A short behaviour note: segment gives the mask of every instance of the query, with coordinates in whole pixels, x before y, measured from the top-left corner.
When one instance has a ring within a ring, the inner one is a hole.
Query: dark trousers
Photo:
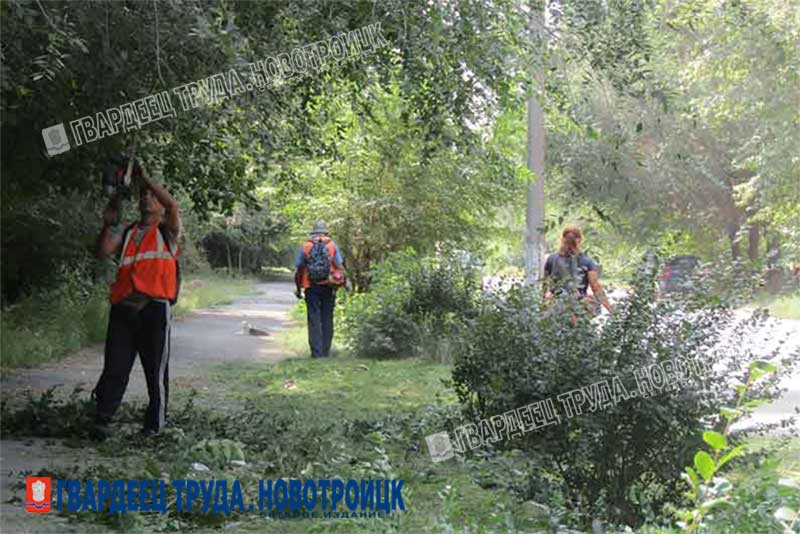
[[[150,430],[158,430],[164,427],[168,396],[168,366],[170,347],[170,334],[171,312],[169,303],[152,301],[138,311],[133,307],[121,304],[112,305],[110,313],[108,331],[106,340],[103,371],[94,391],[98,423],[108,423],[119,407],[128,383],[130,373],[137,353],[138,353],[144,370],[149,396],[149,404],[145,415],[144,428]]]
[[[312,357],[329,357],[333,334],[333,318],[335,303],[335,291],[332,286],[318,285],[313,285],[305,290],[305,299],[307,308],[308,328],[308,339]]]

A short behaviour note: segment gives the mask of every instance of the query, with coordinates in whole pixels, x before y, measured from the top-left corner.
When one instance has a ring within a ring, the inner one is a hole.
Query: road
[[[170,384],[179,388],[190,384],[208,386],[204,370],[209,366],[229,362],[275,362],[286,358],[273,334],[283,330],[289,322],[288,311],[296,300],[293,295],[294,287],[290,281],[260,283],[256,287],[257,294],[238,298],[229,305],[195,311],[190,316],[173,321],[171,353],[169,364]],[[57,385],[64,394],[79,385],[89,390],[93,389],[102,369],[103,345],[96,345],[82,350],[64,360],[29,369],[22,369],[2,380],[3,398],[6,399],[27,390],[37,393]],[[146,384],[138,362],[132,373],[125,400],[147,400]],[[271,334],[265,337],[246,335],[242,333],[242,320]]]

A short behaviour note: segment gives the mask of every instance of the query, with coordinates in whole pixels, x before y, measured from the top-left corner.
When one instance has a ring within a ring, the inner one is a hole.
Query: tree
[[[344,254],[351,277],[360,290],[369,286],[369,269],[390,253],[412,247],[424,255],[459,246],[476,253],[482,246],[481,237],[493,223],[495,207],[508,201],[519,184],[503,156],[488,150],[465,154],[430,131],[435,128],[418,115],[410,98],[404,96],[397,80],[384,85],[376,80],[363,87],[338,83],[328,94],[319,96],[309,103],[308,118],[312,125],[310,134],[321,142],[320,157],[296,163],[293,174],[301,178],[284,184],[287,214],[305,232],[309,223],[320,218],[327,221]],[[444,138],[456,136],[454,125],[438,133]]]

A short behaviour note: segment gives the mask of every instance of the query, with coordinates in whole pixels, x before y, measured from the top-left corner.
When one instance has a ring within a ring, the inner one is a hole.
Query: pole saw
[[[121,216],[121,206],[122,200],[129,200],[132,195],[132,179],[137,178],[142,176],[142,169],[135,157],[135,152],[136,144],[134,143],[129,150],[127,156],[123,154],[113,158],[106,167],[102,177],[102,184],[104,192],[111,197],[111,203],[117,214],[117,219],[114,224],[118,224]]]

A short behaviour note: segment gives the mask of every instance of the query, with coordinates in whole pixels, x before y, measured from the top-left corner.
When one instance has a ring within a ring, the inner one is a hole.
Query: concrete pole
[[[526,222],[525,283],[529,285],[539,280],[541,276],[544,259],[544,176],[545,135],[542,109],[534,93],[527,100],[527,167],[533,175],[533,181],[528,184],[527,191]],[[536,1],[531,1],[531,29],[533,37],[541,37],[544,19],[546,5],[539,9]],[[533,75],[538,88],[542,88],[544,80],[543,74],[540,69]],[[537,42],[544,42],[540,38]]]

